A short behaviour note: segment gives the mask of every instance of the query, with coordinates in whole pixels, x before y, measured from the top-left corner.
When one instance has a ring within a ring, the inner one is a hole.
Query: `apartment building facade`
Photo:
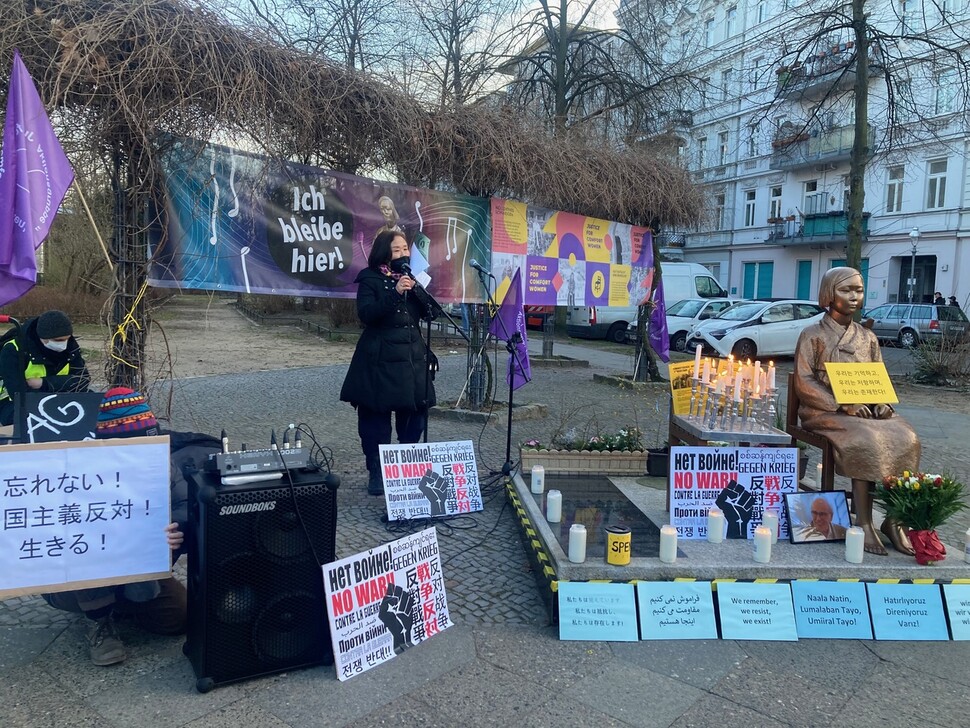
[[[709,196],[708,216],[696,229],[666,233],[683,245],[683,260],[706,265],[733,297],[815,297],[823,271],[846,260],[849,155],[854,137],[854,41],[847,29],[826,30],[819,13],[840,3],[781,0],[705,0],[681,6],[671,21],[670,48],[689,60],[699,85],[682,112],[668,115],[684,161]],[[944,52],[920,59],[920,32],[954,46],[970,26],[970,1],[956,0],[917,3],[910,0],[868,0],[870,20],[884,35],[870,47],[869,120],[871,154],[865,178],[863,269],[867,282],[867,307],[893,301],[927,301],[936,290],[965,303],[970,296],[970,135],[960,63]],[[622,5],[619,15],[638,11],[631,1]]]

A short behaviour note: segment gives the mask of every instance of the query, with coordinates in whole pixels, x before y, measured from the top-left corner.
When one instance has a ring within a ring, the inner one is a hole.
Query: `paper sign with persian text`
[[[0,447],[0,509],[4,518],[0,537],[0,597],[62,591],[162,578],[170,575],[170,550],[163,532],[170,519],[169,440],[168,436],[131,439],[15,445]]]
[[[393,658],[397,654],[429,638],[451,626],[435,528],[428,528],[371,550],[322,566],[337,678],[342,682]]]
[[[796,625],[793,610],[792,594],[789,584],[743,583],[718,582],[717,587],[719,612],[723,639],[779,641],[797,641]]]
[[[798,448],[740,447],[677,447],[670,448],[670,522],[677,530],[679,539],[706,539],[709,510],[714,506],[722,511],[727,525],[726,537],[740,539],[753,538],[755,528],[761,524],[765,510],[776,509],[779,515],[779,538],[788,538],[789,525],[783,504],[784,494],[797,492]]]
[[[638,582],[636,586],[640,616],[642,640],[685,639],[717,639],[717,632],[711,583],[706,581],[694,582]]]
[[[568,582],[560,581],[558,587],[559,625],[559,636],[561,640],[600,641],[638,641],[637,610],[633,585],[589,582]]]
[[[483,510],[483,504],[478,477],[473,441],[462,441],[380,446],[380,459],[389,521],[453,515]]]
[[[836,402],[840,404],[891,404],[899,401],[885,366],[884,362],[858,363],[838,363],[826,362],[825,366]]]

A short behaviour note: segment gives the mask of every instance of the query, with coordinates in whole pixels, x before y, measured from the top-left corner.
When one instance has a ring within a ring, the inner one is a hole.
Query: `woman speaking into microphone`
[[[358,274],[357,313],[364,326],[341,391],[340,399],[354,405],[358,414],[358,431],[369,475],[368,494],[381,495],[383,491],[378,445],[391,443],[391,414],[393,414],[399,443],[417,443],[425,429],[428,411],[436,402],[432,380],[437,361],[422,339],[419,322],[428,313],[426,308],[411,291],[417,285],[413,278],[403,272],[409,264],[408,244],[401,231],[382,231],[376,237],[368,257],[368,266]]]

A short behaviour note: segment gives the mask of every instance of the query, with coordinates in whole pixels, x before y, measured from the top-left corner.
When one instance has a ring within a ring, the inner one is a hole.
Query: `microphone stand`
[[[524,375],[525,370],[520,359],[516,345],[523,340],[518,330],[510,334],[504,321],[498,314],[499,308],[493,297],[489,286],[482,271],[477,268],[480,280],[485,289],[487,300],[491,308],[496,314],[503,332],[506,348],[511,357],[508,369],[509,394],[508,401],[505,462],[502,467],[502,474],[506,476],[512,475],[513,465],[511,458],[511,443],[512,435],[514,378],[512,368],[513,361],[520,373]]]
[[[432,331],[431,324],[437,317],[444,316],[451,323],[466,341],[470,343],[470,339],[453,318],[436,300],[428,291],[415,280],[413,275],[407,272],[408,277],[415,281],[415,287],[411,291],[420,304],[425,308],[426,313],[422,318],[427,322],[426,339],[426,349],[428,354],[432,353],[431,344]],[[425,393],[427,398],[431,388],[431,362],[426,354],[425,373]],[[429,412],[426,412],[423,435],[423,442],[428,443]]]

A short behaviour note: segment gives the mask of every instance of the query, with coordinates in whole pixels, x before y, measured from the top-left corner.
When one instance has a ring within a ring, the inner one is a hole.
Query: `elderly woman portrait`
[[[921,451],[919,439],[910,425],[897,415],[890,404],[840,404],[836,402],[825,367],[825,362],[882,362],[881,352],[875,334],[853,320],[865,301],[862,275],[851,267],[837,267],[826,271],[820,283],[819,304],[829,310],[821,320],[803,331],[796,347],[794,385],[800,401],[798,414],[802,426],[827,438],[833,446],[837,473],[851,479],[857,524],[865,530],[865,551],[884,556],[887,552],[872,523],[872,487],[886,475],[918,469]],[[897,550],[912,555],[912,547],[904,529],[895,522],[884,520],[881,529]]]

